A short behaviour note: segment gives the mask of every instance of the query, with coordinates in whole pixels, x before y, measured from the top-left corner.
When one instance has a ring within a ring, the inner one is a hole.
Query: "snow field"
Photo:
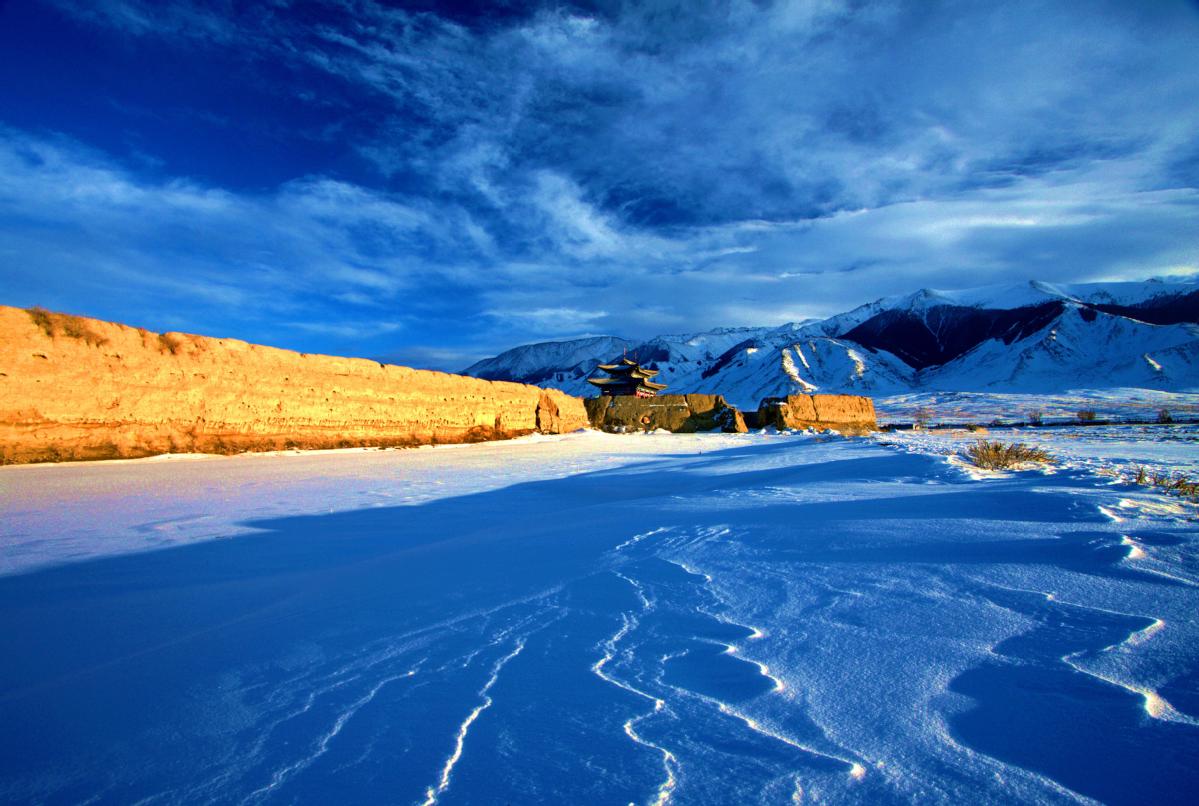
[[[1199,783],[1199,623],[1199,548],[1190,508],[1101,472],[1134,451],[1163,467],[1190,468],[1189,432],[1043,429],[1060,463],[1051,471],[969,474],[947,459],[976,434],[901,433],[856,440],[823,435],[572,435],[433,449],[200,458],[1,469],[6,517],[0,551],[0,649],[23,662],[0,667],[0,744],[22,750],[0,761],[0,799],[192,802],[497,802],[742,803],[1183,802]]]

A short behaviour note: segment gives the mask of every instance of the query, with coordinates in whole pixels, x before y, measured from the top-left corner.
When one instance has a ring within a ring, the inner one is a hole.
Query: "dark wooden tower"
[[[588,382],[600,388],[602,396],[633,396],[645,398],[653,397],[661,390],[666,388],[665,384],[654,383],[649,379],[658,374],[658,370],[645,369],[634,361],[624,358],[620,362],[608,365],[599,365],[599,369],[604,370],[610,377],[591,378]]]

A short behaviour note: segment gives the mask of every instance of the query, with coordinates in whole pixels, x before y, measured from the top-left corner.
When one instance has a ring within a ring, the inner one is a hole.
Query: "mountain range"
[[[906,295],[883,298],[829,318],[768,327],[726,328],[691,334],[657,336],[641,342],[609,335],[517,347],[464,369],[463,374],[494,380],[512,380],[559,389],[578,396],[594,396],[595,387],[587,383],[599,364],[626,355],[659,372],[655,380],[668,384],[668,393],[720,393],[737,406],[754,407],[762,397],[799,393],[848,393],[884,395],[925,391],[1058,393],[1070,390],[1134,387],[1171,391],[1199,391],[1199,282],[1171,280],[1063,285],[1038,282],[951,291],[925,289]]]

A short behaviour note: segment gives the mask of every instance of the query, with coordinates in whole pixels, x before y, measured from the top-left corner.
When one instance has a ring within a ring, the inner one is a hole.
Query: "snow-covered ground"
[[[359,449],[250,453],[229,457],[206,455],[167,455],[148,459],[0,467],[0,501],[5,511],[0,573],[20,572],[44,565],[158,548],[258,532],[251,522],[286,516],[316,515],[373,508],[419,505],[491,491],[522,482],[544,481],[632,464],[661,452],[659,443],[610,442],[608,436],[589,431],[564,438],[532,436],[513,441],[397,450]]]
[[[997,420],[1007,423],[1027,421],[1031,413],[1040,413],[1045,422],[1077,421],[1077,412],[1085,410],[1094,411],[1099,419],[1154,421],[1163,409],[1176,419],[1199,419],[1199,393],[1169,392],[1140,388],[1113,388],[1109,389],[1083,389],[1053,394],[961,392],[922,392],[875,397],[875,405],[880,424],[886,423],[913,422],[922,411],[931,423],[989,423]]]
[[[808,803],[1191,802],[1199,780],[1199,545],[1194,506],[1099,472],[1129,459],[1177,470],[1195,467],[1194,430],[1029,429],[1061,460],[1051,472],[972,473],[951,455],[977,434],[885,434],[863,440],[814,435],[572,435],[449,448],[285,454],[0,468],[0,658],[0,801],[150,803]]]
[[[1007,443],[1020,443],[1044,449],[1055,462],[1044,471],[1083,470],[1120,482],[1133,482],[1142,468],[1149,478],[1156,474],[1183,475],[1199,480],[1199,424],[1175,424],[1170,425],[1125,425],[1090,427],[1081,426],[1045,428],[1034,427],[994,428],[972,431],[964,429],[896,432],[879,439],[917,453],[963,457],[966,448],[982,439]]]

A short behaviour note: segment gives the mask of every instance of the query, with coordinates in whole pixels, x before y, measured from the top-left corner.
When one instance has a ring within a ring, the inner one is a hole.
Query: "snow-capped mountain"
[[[1127,317],[1072,305],[1037,333],[1009,345],[1000,340],[988,340],[959,358],[923,373],[920,379],[925,388],[952,391],[1005,391],[1052,392],[1070,388],[1134,387],[1176,391],[1199,388],[1199,327],[1192,324],[1152,325]]]
[[[516,348],[466,369],[465,375],[537,383],[582,396],[594,396],[595,388],[586,382],[597,364],[626,354],[660,372],[655,380],[668,384],[668,393],[705,392],[722,394],[739,406],[752,407],[764,396],[803,392],[889,394],[917,391],[1023,391],[1047,393],[1082,388],[1137,387],[1174,391],[1199,390],[1199,282],[1158,281],[1059,285],[1038,282],[952,291],[923,289],[912,294],[881,299],[828,319],[788,324],[777,328],[725,328],[704,333],[660,336],[638,343],[614,337],[536,344]]]

